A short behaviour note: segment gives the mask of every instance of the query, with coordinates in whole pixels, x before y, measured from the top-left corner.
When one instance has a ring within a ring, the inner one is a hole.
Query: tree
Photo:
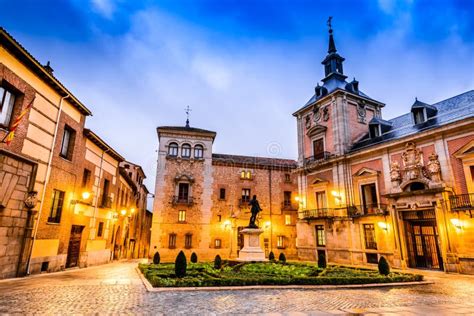
[[[283,263],[286,263],[286,257],[284,253],[280,253],[279,257],[279,261]]]
[[[192,263],[196,263],[198,262],[198,258],[195,252],[194,251],[191,255],[190,260]]]
[[[153,263],[155,264],[159,264],[160,262],[160,256],[159,252],[155,252],[154,256],[153,257]]]
[[[381,256],[378,263],[378,269],[380,274],[383,275],[387,276],[390,272],[390,267],[387,261],[384,256]]]
[[[214,262],[214,268],[217,269],[221,269],[222,265],[222,260],[220,256],[221,255],[216,255]]]
[[[269,254],[269,261],[274,261],[275,260],[275,256],[272,250]]]
[[[325,269],[327,265],[326,258],[324,253],[320,253],[318,256],[318,267],[322,269]]]
[[[175,273],[176,277],[181,278],[185,276],[186,275],[187,263],[186,257],[183,251],[180,251],[176,258],[175,263]]]

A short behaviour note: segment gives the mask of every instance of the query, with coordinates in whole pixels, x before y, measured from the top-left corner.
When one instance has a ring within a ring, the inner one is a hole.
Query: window
[[[377,249],[377,245],[375,237],[375,231],[374,224],[364,224],[363,227],[364,230],[365,244],[366,249],[372,249],[376,250]]]
[[[414,123],[416,124],[420,124],[424,122],[425,122],[425,116],[424,109],[415,109],[417,110],[413,110]]]
[[[283,202],[285,207],[290,207],[291,205],[291,196],[292,192],[290,191],[284,191],[284,200]]]
[[[181,201],[188,201],[189,195],[189,184],[187,183],[179,183],[178,190],[178,199]]]
[[[315,193],[316,197],[316,209],[321,210],[326,209],[327,207],[326,191],[319,191]]]
[[[99,237],[102,237],[103,236],[103,232],[104,222],[99,222],[97,233],[98,238]]]
[[[62,209],[63,205],[65,192],[57,190],[53,190],[52,204],[51,207],[50,214],[48,220],[48,222],[53,223],[59,223],[61,218]]]
[[[66,125],[65,124],[63,136],[60,153],[60,156],[68,160],[72,160],[73,148],[74,148],[75,132],[72,128]]]
[[[184,210],[180,210],[178,213],[178,222],[185,222],[186,220],[186,211]]]
[[[250,189],[242,189],[242,202],[250,202]]]
[[[110,202],[109,195],[109,191],[110,181],[106,179],[104,179],[103,190],[102,198],[101,202],[101,206],[104,207],[111,207]]]
[[[252,178],[252,176],[251,171],[247,170],[242,170],[241,173],[241,179],[247,179],[247,180]]]
[[[277,248],[285,248],[284,242],[285,238],[284,236],[277,236]]]
[[[290,174],[286,174],[284,175],[285,179],[285,182],[290,183],[291,182],[291,178]]]
[[[367,264],[368,263],[377,264],[378,262],[378,255],[375,253],[366,253]]]
[[[222,243],[221,240],[222,239],[215,239],[214,243],[214,247],[217,248],[221,248]]]
[[[324,229],[324,225],[316,225],[315,230],[316,228],[316,238],[317,246],[320,247],[324,247],[326,246],[325,233]]]
[[[190,158],[191,156],[191,146],[188,144],[183,144],[181,148],[181,157],[184,158]]]
[[[367,214],[374,213],[374,211],[377,207],[377,195],[376,184],[374,183],[369,183],[371,184],[366,184],[361,186],[362,197],[362,201],[363,205],[362,206],[364,214]]]
[[[192,248],[192,234],[189,234],[189,233],[185,235],[185,248],[188,249]]]
[[[371,138],[375,138],[381,136],[380,127],[380,125],[376,124],[372,124],[370,125],[369,126],[369,133]]]
[[[203,158],[203,146],[201,145],[196,145],[194,148],[194,158],[199,159]]]
[[[175,235],[174,233],[169,235],[169,240],[168,247],[169,249],[173,249],[176,248],[176,233]]]
[[[6,128],[9,126],[15,100],[15,95],[4,87],[0,87],[0,126]]]
[[[90,181],[91,175],[91,171],[87,169],[84,169],[83,173],[82,182],[82,188],[84,188],[88,187]]]
[[[173,142],[174,143],[170,143],[168,149],[168,156],[170,156],[174,157],[178,156],[178,144]]]
[[[324,142],[323,138],[319,138],[319,139],[313,141],[313,153],[314,159],[323,159],[324,157]]]
[[[285,216],[285,225],[290,225],[292,224],[291,215],[287,214]]]
[[[226,198],[226,189],[224,188],[220,188],[219,195],[219,199],[221,200],[225,200]]]
[[[221,215],[217,215],[217,221],[220,222],[221,222],[222,216]]]

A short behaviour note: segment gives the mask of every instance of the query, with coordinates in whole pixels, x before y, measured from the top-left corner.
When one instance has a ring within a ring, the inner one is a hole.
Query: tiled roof
[[[288,159],[272,158],[265,157],[243,156],[239,155],[219,154],[212,154],[213,163],[216,163],[230,165],[244,165],[250,167],[254,166],[257,167],[266,167],[287,168],[291,169],[296,168],[297,164],[295,160]]]
[[[413,121],[411,112],[400,116],[390,120],[388,120],[392,125],[390,129],[379,137],[371,138],[368,133],[358,142],[353,145],[351,151],[354,151],[388,141],[417,133],[423,131],[436,128],[451,123],[465,119],[474,117],[474,90],[469,91],[429,106],[437,109],[436,115],[430,118],[424,123],[415,125]]]
[[[115,159],[119,162],[126,160],[118,153],[95,133],[89,129],[85,128],[83,131],[84,136],[94,143],[95,144],[101,149],[105,151],[109,155]]]
[[[182,132],[195,133],[204,133],[211,134],[215,139],[216,133],[216,132],[208,130],[197,128],[186,126],[159,126],[161,127],[157,127],[157,129],[158,133],[163,130],[172,131]]]

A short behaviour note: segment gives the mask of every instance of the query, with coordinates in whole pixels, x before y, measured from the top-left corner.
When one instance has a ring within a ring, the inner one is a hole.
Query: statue
[[[251,207],[251,215],[249,223],[248,228],[257,228],[259,227],[255,224],[256,218],[258,214],[262,209],[260,207],[258,200],[256,199],[256,195],[253,195],[253,197],[249,204]]]
[[[429,157],[429,162],[427,163],[427,167],[430,175],[433,182],[441,182],[441,168],[440,163],[438,159],[438,155],[437,154],[433,152]]]
[[[392,161],[390,165],[390,174],[391,180],[392,182],[396,182],[398,183],[401,178],[400,169],[400,167],[398,161]]]

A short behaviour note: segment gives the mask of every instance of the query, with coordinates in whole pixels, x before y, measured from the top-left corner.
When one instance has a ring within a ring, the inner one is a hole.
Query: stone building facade
[[[117,194],[120,175],[120,163],[125,159],[93,132],[84,128],[86,119],[92,112],[55,78],[50,65],[42,65],[4,30],[0,30],[0,162],[0,278],[4,278],[48,271],[57,271],[68,267],[93,265],[110,261],[114,224],[125,221],[136,203],[134,193],[129,193],[133,198],[124,216],[117,211]],[[15,136],[9,145],[3,141],[22,112],[24,115],[15,131]],[[148,229],[140,224],[140,229]]]
[[[419,100],[414,101],[411,112],[390,120],[382,119],[383,103],[373,99],[360,90],[358,81],[347,82],[343,70],[344,59],[337,52],[332,32],[330,29],[328,54],[323,62],[325,73],[322,85],[317,84],[314,95],[303,107],[294,113],[297,120],[298,136],[298,167],[295,172],[298,178],[299,218],[297,225],[297,240],[298,258],[312,261],[323,255],[328,262],[356,265],[375,265],[381,256],[385,256],[393,267],[431,269],[474,274],[474,198],[473,191],[474,163],[474,91],[470,91],[434,104],[427,104]]]
[[[180,250],[184,250],[188,256],[194,251],[201,260],[211,260],[218,254],[223,258],[237,258],[239,250],[243,247],[242,236],[239,231],[249,224],[250,213],[248,202],[253,195],[257,195],[262,211],[259,215],[258,223],[264,230],[260,241],[264,245],[266,256],[271,250],[278,256],[282,251],[289,258],[297,259],[296,244],[296,231],[297,207],[292,201],[296,191],[296,181],[292,171],[296,166],[296,162],[292,160],[217,154],[212,153],[212,148],[216,133],[211,131],[190,127],[187,123],[184,127],[161,127],[157,128],[159,141],[157,177],[156,181],[150,255],[158,251],[164,261],[173,261]]]

